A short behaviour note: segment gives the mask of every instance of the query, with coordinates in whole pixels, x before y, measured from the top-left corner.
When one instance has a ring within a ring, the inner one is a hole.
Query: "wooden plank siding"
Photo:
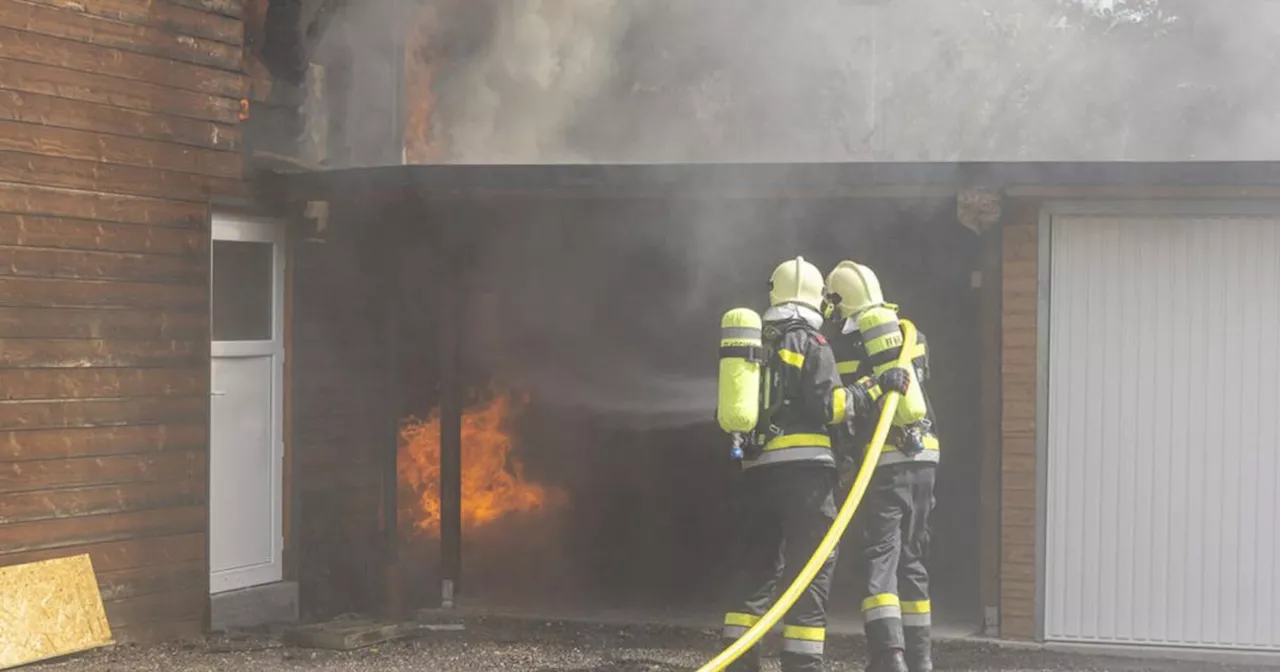
[[[1000,340],[1001,357],[1000,454],[1000,635],[1009,639],[1030,640],[1035,637],[1036,452],[1035,447],[1037,351],[1036,343],[1039,201],[1015,200],[1006,204],[1010,209],[1001,232],[1001,296],[1002,314]]]
[[[198,635],[206,625],[208,605],[209,202],[216,196],[244,196],[241,132],[235,127],[249,81],[242,71],[243,28],[235,0],[0,0],[0,566],[87,552],[92,557],[116,640],[127,643]]]

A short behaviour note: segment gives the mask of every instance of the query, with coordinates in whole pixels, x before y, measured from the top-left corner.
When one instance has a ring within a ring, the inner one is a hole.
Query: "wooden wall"
[[[241,71],[242,26],[238,0],[0,0],[0,566],[85,552],[93,558],[116,639],[125,642],[192,635],[201,631],[208,613],[207,525],[208,399],[208,202],[214,194],[240,194],[242,164],[238,115],[247,87]]]
[[[1035,634],[1036,459],[1035,455],[1038,275],[1038,225],[1040,204],[1036,201],[1013,201],[1006,204],[1010,211],[1002,228],[1001,353],[1001,456],[1000,635],[1012,639],[1033,639]]]

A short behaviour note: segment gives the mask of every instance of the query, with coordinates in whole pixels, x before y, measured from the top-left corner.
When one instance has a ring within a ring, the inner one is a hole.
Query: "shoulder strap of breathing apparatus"
[[[756,433],[751,443],[756,451],[762,450],[768,441],[783,432],[774,421],[777,416],[789,402],[786,390],[782,389],[782,378],[775,374],[782,368],[779,346],[784,336],[796,330],[804,330],[811,334],[820,334],[817,330],[803,320],[789,320],[782,322],[765,324],[762,331],[765,354],[761,379],[760,408],[759,421]]]

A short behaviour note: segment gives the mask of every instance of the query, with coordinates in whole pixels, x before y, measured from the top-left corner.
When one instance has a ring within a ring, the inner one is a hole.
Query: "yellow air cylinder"
[[[858,326],[873,372],[877,376],[896,366],[903,347],[903,335],[896,311],[889,306],[881,305],[864,310],[857,318]],[[898,405],[893,422],[897,426],[905,427],[923,419],[927,413],[927,405],[913,366],[906,366],[910,379],[910,386]]]
[[[722,317],[720,347],[717,419],[721,428],[728,433],[746,433],[754,430],[759,419],[761,380],[763,361],[762,320],[759,314],[748,308],[736,308],[726,312]]]

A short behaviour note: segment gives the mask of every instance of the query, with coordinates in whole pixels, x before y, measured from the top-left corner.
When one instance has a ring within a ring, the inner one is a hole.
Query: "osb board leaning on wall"
[[[111,644],[112,639],[98,585],[89,556],[83,554],[74,556],[0,568],[0,670],[75,653]]]

